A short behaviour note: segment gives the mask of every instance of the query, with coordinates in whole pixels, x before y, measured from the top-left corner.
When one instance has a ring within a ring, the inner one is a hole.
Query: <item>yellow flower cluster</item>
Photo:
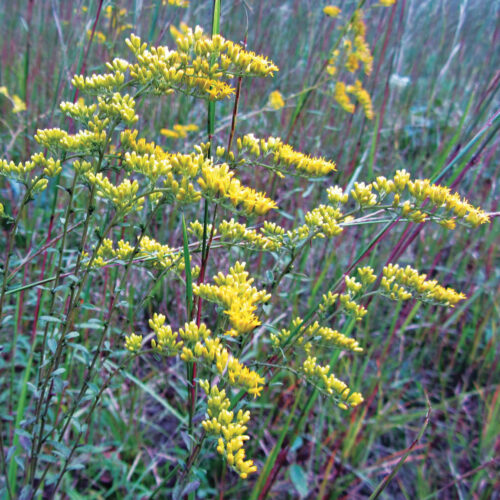
[[[101,31],[95,30],[94,33],[95,39],[97,43],[101,44],[105,42],[106,40],[106,36]],[[92,31],[93,30],[89,29],[87,31],[87,38],[89,41],[92,36]]]
[[[294,168],[299,173],[303,175],[315,177],[324,176],[336,170],[336,166],[334,162],[327,161],[323,158],[312,157],[296,151],[289,145],[282,144],[277,149],[274,155],[274,161],[276,165],[284,165],[289,168]]]
[[[143,236],[140,241],[135,258],[137,262],[143,262],[161,270],[171,270],[179,273],[183,271],[185,267],[182,253],[177,252],[167,245],[163,245],[154,239],[147,236]],[[118,241],[115,249],[112,240],[105,238],[98,249],[92,265],[94,267],[102,267],[108,265],[116,260],[126,261],[131,257],[134,251],[134,247],[129,243],[123,240]],[[196,270],[192,271],[196,276]]]
[[[234,469],[239,474],[242,479],[246,479],[248,475],[256,471],[257,469],[252,460],[245,460],[245,455],[244,442],[250,438],[245,434],[247,427],[246,425],[250,418],[250,411],[239,410],[236,417],[233,411],[229,411],[230,401],[226,395],[225,390],[219,390],[216,385],[211,386],[207,380],[201,380],[200,385],[208,396],[207,401],[207,418],[202,421],[202,425],[207,433],[213,435],[218,436],[218,442],[217,449],[218,453],[226,458],[228,465]]]
[[[74,87],[89,94],[100,95],[112,92],[119,89],[125,83],[125,76],[124,71],[116,70],[112,73],[98,74],[92,74],[91,76],[75,75],[71,82]]]
[[[5,212],[3,204],[0,201],[0,218],[4,216]]]
[[[206,162],[202,168],[202,174],[198,182],[206,196],[211,197],[220,197],[228,199],[234,208],[241,209],[246,215],[264,215],[272,209],[277,208],[276,203],[264,194],[253,189],[242,185],[240,181],[234,177],[234,172],[230,170],[227,164],[216,165]]]
[[[19,96],[15,94],[11,96],[8,91],[7,87],[3,86],[0,86],[0,95],[2,95],[6,97],[6,98],[10,100],[13,106],[12,112],[14,113],[18,113],[26,110],[26,104]]]
[[[215,338],[207,337],[203,343],[198,340],[191,352],[187,352],[192,359],[202,358],[214,364],[220,376],[226,374],[228,380],[231,385],[245,388],[247,392],[255,397],[260,396],[265,379],[255,372],[249,369],[230,353],[221,343],[220,338]],[[231,334],[229,331],[225,334]]]
[[[171,269],[178,272],[182,272],[185,268],[185,264],[181,254],[172,249],[167,245],[163,245],[154,239],[144,235],[140,242],[139,258],[144,258],[148,261],[151,259],[153,267],[163,270]]]
[[[379,0],[380,4],[383,6],[388,7],[394,5],[396,2],[396,0]]]
[[[357,392],[351,392],[347,384],[335,377],[334,373],[330,373],[330,365],[317,365],[317,358],[309,356],[305,361],[303,365],[303,370],[305,374],[321,383],[329,394],[335,394],[340,397],[341,401],[338,405],[341,409],[348,409],[349,406],[354,407],[363,402],[363,398],[361,394]]]
[[[132,333],[132,334],[126,337],[125,342],[126,349],[127,349],[132,352],[138,352],[141,350],[143,337],[134,333]]]
[[[156,183],[160,176],[167,176],[172,170],[171,164],[167,155],[163,155],[159,157],[154,154],[137,154],[136,151],[129,152],[127,151],[124,157],[123,165],[128,169],[146,176],[152,183]]]
[[[17,164],[12,161],[0,160],[0,176],[4,176],[17,181],[23,184],[30,189],[33,195],[42,191],[48,186],[48,180],[44,177],[51,177],[57,175],[61,170],[60,161],[52,158],[46,158],[41,152],[32,156],[30,160],[26,162]],[[43,167],[43,175],[30,179],[30,175],[36,167]]]
[[[346,91],[346,87],[345,83],[341,81],[337,81],[335,85],[334,98],[337,102],[345,111],[350,113],[354,113],[355,109],[355,105],[351,101]]]
[[[336,170],[336,166],[334,162],[328,161],[320,157],[312,157],[296,151],[290,146],[282,142],[280,138],[270,137],[266,140],[257,138],[251,133],[237,139],[237,146],[239,154],[247,153],[257,158],[263,156],[272,155],[273,169],[279,173],[286,174],[299,175],[309,177],[317,177],[324,176]]]
[[[167,47],[161,46],[148,48],[147,43],[142,43],[139,37],[133,35],[125,41],[137,58],[137,63],[130,66],[130,75],[143,85],[151,85],[157,93],[170,93],[174,90],[214,100],[224,99],[234,93],[234,88],[221,79],[225,77],[230,78],[237,76],[272,76],[273,72],[279,70],[274,64],[266,59],[251,52],[246,51],[240,46],[218,35],[208,38],[199,26],[195,30],[187,29],[184,33],[177,31],[175,40],[178,50],[171,50]]]
[[[343,219],[343,215],[340,210],[329,205],[324,205],[322,204],[305,214],[305,226],[301,227],[304,229],[307,228],[308,233],[314,237],[318,237],[322,238],[327,237],[334,237],[341,233],[344,230],[339,225],[339,221]],[[301,228],[298,228],[299,237],[305,236],[302,233]]]
[[[285,233],[285,229],[282,227],[273,222],[265,221],[264,222],[262,232],[276,238],[281,242],[283,237]]]
[[[346,87],[346,91],[354,95],[362,107],[364,111],[366,118],[370,120],[373,119],[374,114],[373,109],[371,98],[368,92],[363,88],[360,80],[356,80],[354,85],[349,85]]]
[[[365,39],[366,33],[366,26],[363,19],[363,11],[359,9],[355,11],[351,25],[352,30],[354,34],[354,51],[350,53],[360,62],[364,63],[364,70],[366,74],[370,74],[372,70],[373,60],[370,49]],[[349,63],[349,56],[348,61]]]
[[[354,317],[358,322],[368,313],[365,307],[359,304],[354,300],[354,296],[365,286],[366,286],[364,281],[363,284],[358,283],[354,278],[346,277],[346,283],[347,293],[339,295],[338,292],[334,294],[330,291],[322,296],[322,300],[319,305],[318,309],[321,315],[325,316],[330,313],[340,296],[340,309],[344,311],[348,315]]]
[[[257,309],[257,304],[268,301],[271,296],[264,291],[259,291],[254,287],[251,286],[254,280],[245,269],[245,263],[237,262],[229,271],[227,275],[220,273],[213,278],[216,285],[201,284],[193,286],[193,293],[202,297],[203,299],[220,304],[224,307],[224,311],[228,316],[233,328],[227,333],[232,336],[236,336],[250,332],[256,327],[261,324],[255,313]]]
[[[121,144],[124,149],[129,149],[138,154],[139,155],[149,155],[154,156],[159,161],[163,159],[169,159],[169,153],[165,152],[162,147],[153,142],[148,142],[143,138],[137,139],[138,133],[137,129],[132,130],[126,129],[120,133],[120,138]]]
[[[336,302],[338,298],[339,294],[337,293],[334,294],[330,291],[329,290],[327,294],[323,294],[322,299],[318,307],[320,314],[325,315],[329,312],[328,311],[332,309]]]
[[[323,12],[328,16],[334,18],[335,18],[341,13],[341,9],[339,7],[331,5],[330,5],[323,8]]]
[[[169,356],[175,356],[180,350],[184,342],[178,340],[178,334],[173,332],[171,327],[169,325],[165,325],[165,315],[154,313],[153,317],[149,321],[149,325],[155,333],[157,338],[151,341],[152,348],[159,353],[165,354]]]
[[[332,77],[337,74],[337,66],[344,61],[344,66],[349,72],[354,73],[358,71],[361,63],[363,65],[365,74],[370,74],[373,66],[373,57],[369,46],[366,40],[366,27],[363,18],[363,11],[359,9],[354,12],[351,22],[346,27],[342,45],[342,50],[335,48],[331,54],[325,71]],[[358,78],[353,85],[346,85],[346,83],[340,80],[336,82],[333,95],[335,100],[346,112],[353,113],[356,108],[348,94],[352,94],[360,104],[364,111],[366,117],[371,120],[374,114],[370,95],[362,86],[361,82]],[[324,12],[335,18],[341,10],[333,6],[324,7]]]
[[[359,183],[355,182],[353,191],[351,189],[351,195],[361,208],[367,208],[376,205],[377,201],[377,197],[372,191],[373,185],[371,184],[366,185],[364,182]]]
[[[348,194],[343,192],[342,188],[338,186],[332,186],[327,189],[327,196],[330,203],[339,205],[342,204],[346,204],[348,200]]]
[[[270,93],[268,101],[268,106],[275,110],[278,110],[284,107],[285,103],[285,102],[281,93],[277,90]]]
[[[162,0],[162,5],[168,5],[185,8],[189,6],[189,0]]]
[[[195,236],[201,241],[203,238],[203,230],[204,226],[203,225],[199,220],[196,220],[189,223],[188,232],[189,232]],[[207,227],[207,235],[208,235],[212,234],[212,224],[208,224]],[[217,229],[213,229],[213,233],[214,237],[217,233]]]
[[[184,347],[182,348],[181,359],[186,362],[190,362],[195,360],[195,354],[192,348],[195,347],[197,357],[201,356],[204,344],[201,342],[209,340],[211,332],[202,322],[199,327],[194,321],[189,322],[184,325],[184,329],[180,328],[178,334],[184,343]],[[220,371],[222,374],[224,367]]]
[[[166,129],[164,128],[160,130],[160,133],[166,137],[174,139],[181,138],[186,138],[188,133],[199,130],[199,127],[195,124],[191,124],[185,125],[175,124],[172,129]]]
[[[97,105],[95,104],[89,106],[85,105],[84,98],[79,98],[77,102],[73,103],[68,101],[64,101],[60,103],[60,107],[61,111],[70,116],[74,119],[84,122],[88,122],[92,117],[95,113],[97,109]]]
[[[271,238],[260,233],[253,229],[249,229],[245,224],[236,223],[233,218],[229,221],[225,220],[219,225],[219,231],[222,241],[228,241],[240,245],[245,244],[245,247],[254,249],[271,251],[276,250],[281,246],[279,240]]]
[[[357,321],[361,321],[367,313],[367,309],[363,306],[355,302],[352,298],[350,294],[340,294],[340,301],[342,309],[349,315],[354,317]]]
[[[370,95],[368,93],[362,86],[361,81],[357,80],[354,85],[347,85],[341,81],[336,82],[334,94],[334,98],[345,111],[352,113],[355,111],[355,106],[349,98],[348,93],[353,94],[361,105],[368,120],[369,119],[373,119],[373,108]]]
[[[164,177],[164,188],[174,195],[175,199],[183,204],[196,203],[201,199],[201,193],[195,189],[192,179],[202,171],[202,167],[210,168],[212,165],[211,160],[205,158],[203,154],[197,152],[187,155],[178,153],[174,154],[165,153],[161,148],[153,143],[146,143],[142,140],[135,141],[135,132],[129,134],[125,139],[134,151],[125,153],[124,164],[128,169],[145,175],[154,185],[160,177]]]
[[[299,344],[306,342],[306,349],[309,351],[311,346],[312,348],[315,343],[321,343],[321,350],[323,350],[325,346],[337,347],[346,350],[356,352],[363,352],[363,350],[355,339],[347,336],[336,330],[329,327],[320,325],[319,321],[315,321],[307,327],[302,335],[297,340]],[[307,345],[307,343],[311,343],[310,346]]]
[[[165,324],[165,315],[155,313],[149,324],[157,338],[152,340],[151,345],[156,352],[169,356],[175,356],[180,353],[181,359],[186,362],[199,362],[203,360],[215,366],[220,376],[226,376],[231,385],[244,388],[255,397],[260,396],[265,379],[244,365],[223,346],[220,338],[214,338],[204,323],[199,326],[194,322],[187,323],[175,333],[170,326]]]
[[[461,219],[467,224],[474,227],[489,222],[489,217],[484,211],[471,205],[467,200],[461,198],[458,193],[452,193],[448,187],[430,183],[428,179],[412,181],[409,173],[404,170],[399,170],[391,181],[382,176],[377,177],[376,181],[365,187],[365,195],[373,187],[379,193],[378,197],[381,202],[389,194],[394,193],[393,207],[400,207],[402,215],[407,216],[417,222],[424,222],[428,216],[417,209],[416,203],[420,204],[425,200],[437,210],[433,217],[440,219],[440,224],[449,229],[455,229],[457,219]],[[411,199],[401,203],[401,197],[408,193]]]
[[[8,162],[7,160],[0,160],[0,175],[11,178],[17,180],[21,182],[26,182],[28,176],[33,170],[36,166],[34,162],[30,161],[22,163],[17,164],[12,161]]]
[[[43,146],[49,149],[60,149],[64,151],[68,151],[82,153],[94,153],[102,151],[107,141],[107,135],[105,130],[103,130],[103,124],[98,122],[98,118],[95,116],[95,123],[89,121],[89,126],[93,130],[84,130],[80,131],[76,134],[72,135],[58,128],[50,129],[39,129],[35,136],[35,140]]]
[[[394,300],[407,300],[414,297],[422,301],[453,307],[460,301],[467,297],[462,293],[457,293],[453,288],[445,288],[439,284],[436,280],[427,280],[427,274],[420,274],[414,269],[409,266],[402,268],[398,265],[388,264],[383,270],[383,276],[381,282],[381,287],[388,296]]]
[[[372,267],[368,266],[364,266],[357,269],[357,272],[363,285],[366,286],[371,284],[376,281],[376,275],[374,274],[374,270]]]
[[[98,95],[99,110],[108,117],[116,119],[121,119],[121,121],[130,126],[137,122],[139,118],[137,114],[135,114],[135,101],[129,94],[122,95],[116,91],[110,98],[108,97],[104,98]]]
[[[139,189],[139,183],[135,180],[131,182],[129,179],[125,179],[117,186],[111,183],[107,177],[104,177],[102,173],[95,174],[88,171],[85,175],[90,184],[94,184],[97,188],[97,195],[103,198],[107,199],[113,203],[117,211],[124,215],[133,211],[140,211],[143,207],[144,201],[144,197],[137,197],[137,193]]]

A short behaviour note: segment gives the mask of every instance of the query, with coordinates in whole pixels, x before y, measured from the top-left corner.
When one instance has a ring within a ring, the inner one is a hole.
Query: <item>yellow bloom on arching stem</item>
[[[191,124],[185,125],[175,124],[172,129],[161,129],[160,133],[168,138],[186,138],[188,133],[192,131],[196,131],[200,128],[195,124]]]
[[[186,35],[189,30],[189,26],[185,23],[181,22],[178,29],[173,25],[171,25],[169,29],[171,35],[174,39],[174,40],[185,35]]]
[[[101,32],[97,30],[94,32],[95,40],[99,43],[103,44],[106,40],[106,36]],[[90,29],[88,30],[87,31],[87,37],[89,40],[92,36],[92,30]]]
[[[178,7],[188,7],[189,3],[189,0],[162,0],[162,4],[163,6],[170,5]]]
[[[355,105],[351,102],[346,92],[346,87],[345,82],[337,81],[335,86],[334,97],[338,104],[346,111],[350,113],[353,113],[355,109]]]
[[[125,338],[125,345],[128,350],[132,352],[139,352],[141,348],[143,336],[141,335],[137,335],[133,333]]]
[[[333,18],[337,17],[341,12],[341,9],[336,6],[330,5],[325,7],[324,6],[323,12],[327,15]]]
[[[24,101],[18,96],[13,94],[12,99],[14,106],[12,111],[15,113],[18,113],[26,110],[26,105]]]
[[[280,109],[285,106],[285,102],[282,95],[278,90],[272,92],[269,96],[268,105],[272,108],[276,110]]]
[[[381,5],[387,7],[394,5],[396,2],[396,0],[379,0]]]

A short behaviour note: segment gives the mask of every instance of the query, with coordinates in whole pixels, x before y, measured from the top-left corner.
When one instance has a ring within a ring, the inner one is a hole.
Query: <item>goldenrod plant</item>
[[[368,346],[354,338],[356,326],[376,312],[369,306],[376,295],[400,305],[411,300],[448,308],[458,306],[467,296],[410,266],[391,261],[381,268],[356,262],[312,301],[304,294],[303,305],[290,316],[282,313],[287,289],[283,287],[307,249],[370,225],[383,230],[409,224],[437,224],[450,231],[459,227],[469,231],[489,222],[489,215],[446,185],[413,177],[403,168],[370,181],[356,180],[346,188],[336,184],[333,177],[338,170],[335,159],[304,153],[281,137],[258,131],[240,134],[237,127],[240,82],[253,78],[271,79],[280,70],[270,59],[219,35],[220,1],[215,0],[211,34],[198,26],[171,29],[174,45],[149,44],[133,33],[125,39],[121,55],[107,62],[105,71],[73,76],[72,83],[80,98],[60,103],[60,109],[68,118],[69,128],[38,129],[34,136],[41,149],[25,161],[0,160],[0,174],[17,189],[17,205],[0,202],[0,216],[7,225],[0,294],[3,339],[9,335],[5,313],[7,305],[30,285],[12,288],[18,269],[11,264],[18,229],[32,199],[46,195],[49,185],[58,185],[65,200],[63,213],[53,222],[58,241],[53,275],[30,286],[43,286],[45,298],[40,304],[40,331],[33,338],[28,372],[25,417],[13,425],[13,439],[1,428],[6,497],[41,498],[42,490],[54,498],[66,476],[83,467],[82,455],[104,395],[120,380],[125,369],[144,374],[154,365],[177,367],[176,377],[182,379],[184,406],[172,410],[185,436],[185,458],[157,488],[177,498],[193,494],[194,471],[219,454],[224,466],[247,481],[255,479],[254,498],[268,489],[269,468],[246,448],[259,424],[251,416],[279,374],[294,380],[295,400],[305,391],[322,396],[342,412],[364,405],[364,379],[343,373],[337,356],[365,357]],[[353,12],[329,4],[323,13],[343,25],[322,72],[321,83],[342,109],[352,114],[359,107],[369,121],[376,113],[361,78],[372,71],[373,57],[367,38],[362,1]],[[151,138],[144,133],[143,101],[155,102],[169,96],[187,96],[207,102],[208,135],[191,147],[186,139],[202,135],[199,124],[168,123]],[[283,219],[277,191],[289,178],[318,193],[318,202]],[[86,293],[104,275],[110,291],[104,315],[94,316]],[[233,122],[227,135],[215,134],[216,104],[222,101],[234,103]],[[152,307],[150,296],[163,283],[178,290],[173,308],[161,300]],[[148,284],[145,299],[135,304],[128,284],[138,279]],[[267,109],[281,110],[290,99],[276,89],[269,94]],[[83,357],[85,369],[79,385],[73,387],[75,357]],[[91,344],[83,350],[82,323],[95,329]],[[156,225],[171,227],[171,236],[159,241],[153,236]],[[105,16],[116,24],[126,13],[108,8]],[[261,177],[271,181],[266,191],[254,180]],[[168,0],[164,5],[186,7],[189,2]],[[129,321],[117,321],[129,307]],[[396,1],[381,1],[375,5],[389,7]],[[189,149],[177,151],[182,138]],[[123,21],[117,34],[130,29]],[[317,261],[318,273],[325,263]]]

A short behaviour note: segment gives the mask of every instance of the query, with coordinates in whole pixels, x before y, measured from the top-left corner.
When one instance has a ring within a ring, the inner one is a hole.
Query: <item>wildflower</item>
[[[341,9],[336,6],[330,5],[323,8],[323,12],[328,16],[335,18],[341,13]]]
[[[189,0],[162,0],[162,5],[164,6],[168,4],[169,5],[178,7],[182,7],[184,8],[189,6]]]
[[[270,299],[270,295],[251,286],[253,282],[253,278],[249,278],[249,274],[245,269],[245,263],[238,262],[229,270],[229,274],[225,275],[221,273],[214,277],[215,285],[203,284],[193,286],[193,293],[200,296],[204,299],[223,305],[225,314],[227,314],[235,330],[240,334],[244,334],[253,330],[260,322],[255,314],[258,303],[265,302]]]
[[[7,87],[1,85],[0,90],[0,94],[3,95],[12,102],[13,106],[13,110],[12,108],[13,113],[18,113],[26,110],[26,105],[24,101],[17,95],[10,95],[7,89]]]
[[[276,250],[281,246],[281,242],[275,238],[271,238],[257,232],[256,230],[247,228],[245,224],[236,223],[233,218],[229,221],[223,221],[219,226],[219,232],[223,241],[229,241],[235,244],[240,244],[247,243],[247,248],[252,248],[262,250]]]
[[[106,41],[106,37],[101,31],[95,30],[94,33],[95,38],[97,42],[97,43],[101,44],[105,42]],[[87,39],[91,40],[90,39],[92,35],[92,31],[93,30],[89,29],[87,31]]]
[[[364,266],[366,267],[358,267],[357,272],[361,280],[361,281],[365,286],[370,284],[376,281],[376,276],[372,267],[368,266]]]
[[[363,398],[361,394],[356,392],[351,392],[347,384],[335,377],[334,373],[330,373],[330,366],[317,364],[317,358],[309,356],[303,364],[303,370],[306,375],[312,378],[322,385],[329,394],[334,394],[340,397],[340,401],[338,405],[341,409],[346,409],[350,406],[355,407],[363,402]]]
[[[346,87],[346,91],[354,95],[362,107],[365,113],[365,115],[369,120],[373,119],[374,114],[371,100],[370,96],[366,90],[362,86],[361,82],[357,79],[354,85],[350,85]]]
[[[249,436],[245,434],[247,427],[246,425],[250,419],[250,412],[241,410],[235,415],[233,411],[229,411],[230,403],[225,390],[219,390],[216,385],[211,386],[207,380],[201,380],[200,385],[207,395],[207,418],[202,421],[202,425],[207,433],[218,437],[217,452],[226,458],[228,465],[236,471],[242,479],[246,479],[248,475],[256,471],[257,469],[252,460],[245,460],[245,455],[244,442],[248,440]]]
[[[381,287],[388,296],[394,300],[407,300],[414,297],[422,301],[453,307],[460,301],[467,297],[462,293],[457,293],[453,288],[444,288],[435,280],[427,280],[426,274],[420,274],[414,269],[409,266],[402,268],[397,264],[389,264],[383,268],[383,276],[381,282]]]
[[[139,352],[141,348],[143,339],[142,335],[137,335],[133,333],[125,338],[125,345],[128,350],[132,352]]]
[[[277,90],[272,92],[269,96],[268,105],[273,109],[277,110],[282,108],[285,104],[282,94],[278,91]]]
[[[367,185],[363,182],[359,183],[355,182],[353,191],[351,189],[351,195],[361,208],[365,208],[373,206],[377,203],[377,199],[376,195],[372,191],[372,184]]]
[[[12,99],[14,105],[13,109],[13,113],[18,113],[26,110],[26,105],[24,101],[18,96],[13,94]]]
[[[172,129],[166,129],[164,128],[160,130],[160,133],[168,138],[186,138],[188,133],[189,132],[196,131],[200,128],[195,124],[191,124],[185,125],[175,124]]]
[[[179,351],[183,345],[183,341],[178,341],[178,335],[172,331],[172,329],[169,325],[165,325],[165,315],[154,313],[153,318],[149,320],[149,325],[155,333],[157,338],[151,341],[152,348],[159,353],[163,353],[170,356],[175,356]]]
[[[335,86],[334,97],[340,106],[346,111],[352,114],[355,110],[355,106],[350,100],[346,92],[346,84],[340,81],[337,81]]]

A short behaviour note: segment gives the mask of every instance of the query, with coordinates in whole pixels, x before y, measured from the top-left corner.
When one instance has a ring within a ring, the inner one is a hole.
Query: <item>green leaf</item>
[[[297,464],[294,464],[289,468],[290,478],[293,484],[299,494],[301,498],[304,498],[307,494],[309,490],[308,485],[307,476],[305,472],[302,467]]]

